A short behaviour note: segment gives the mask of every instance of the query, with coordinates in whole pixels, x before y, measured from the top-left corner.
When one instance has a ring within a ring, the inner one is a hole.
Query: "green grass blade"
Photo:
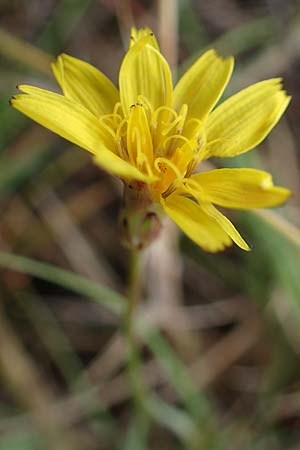
[[[182,400],[186,408],[195,419],[203,421],[204,420],[211,415],[211,410],[210,405],[206,398],[201,393],[197,387],[193,382],[184,365],[167,341],[158,330],[152,328],[151,330],[144,332],[144,340],[153,353],[166,374],[170,383]]]
[[[107,287],[105,287],[86,278],[85,277],[54,266],[54,265],[48,263],[35,261],[29,258],[4,252],[0,252],[0,266],[25,273],[59,285],[65,288],[84,296],[86,296],[94,300],[114,313],[120,315],[123,310],[126,299],[120,294]]]

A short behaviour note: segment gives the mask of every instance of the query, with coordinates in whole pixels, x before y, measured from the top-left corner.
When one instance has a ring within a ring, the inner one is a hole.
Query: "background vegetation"
[[[0,315],[0,450],[92,450],[113,449],[136,450],[156,449],[219,450],[295,450],[300,448],[300,242],[299,153],[300,131],[300,2],[296,0],[161,0],[153,1],[131,0],[0,0],[0,240],[1,292]],[[20,82],[57,90],[48,62],[62,51],[92,62],[115,81],[132,23],[151,26],[160,39],[163,52],[179,75],[206,47],[214,47],[224,55],[233,54],[236,59],[236,70],[226,95],[264,78],[282,76],[293,100],[284,118],[258,150],[231,160],[212,162],[218,166],[245,166],[265,168],[273,173],[276,181],[292,189],[294,194],[287,207],[275,210],[232,214],[232,218],[253,248],[247,255],[236,247],[217,255],[206,254],[181,235],[173,225],[166,221],[161,238],[144,255],[144,293],[136,324],[143,365],[142,412],[133,408],[131,387],[126,372],[126,354],[120,328],[120,316],[124,307],[129,257],[118,241],[118,213],[121,203],[121,185],[92,164],[87,154],[38,126],[8,106],[8,101]]]

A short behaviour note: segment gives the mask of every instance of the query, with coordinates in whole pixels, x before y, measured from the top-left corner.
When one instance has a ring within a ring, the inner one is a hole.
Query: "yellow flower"
[[[289,190],[273,185],[271,175],[263,171],[252,169],[218,169],[200,173],[194,173],[201,162],[212,156],[231,157],[250,150],[262,141],[281,117],[290,100],[282,89],[281,80],[276,78],[256,83],[228,99],[214,109],[228,82],[233,69],[233,58],[221,59],[214,50],[209,50],[198,59],[173,88],[171,72],[168,64],[160,52],[156,39],[150,29],[133,29],[128,50],[119,69],[119,91],[108,78],[91,65],[63,53],[52,66],[55,77],[63,91],[63,95],[27,85],[18,86],[23,93],[15,96],[11,101],[12,106],[47,128],[92,153],[96,163],[111,173],[118,176],[137,193],[155,204],[159,204],[171,218],[190,238],[207,251],[215,252],[231,245],[233,241],[244,250],[250,249],[234,226],[215,206],[243,209],[275,206],[285,201],[290,194]]]

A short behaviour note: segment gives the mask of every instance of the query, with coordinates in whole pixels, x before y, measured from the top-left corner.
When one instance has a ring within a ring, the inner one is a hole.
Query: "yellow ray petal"
[[[62,53],[58,58],[56,62],[52,63],[52,69],[57,80],[65,96],[84,106],[90,111],[97,116],[112,112],[115,104],[119,101],[119,95],[118,91],[111,81],[102,73],[90,64],[81,60]]]
[[[157,41],[151,29],[147,27],[139,29],[132,27],[131,30],[130,39],[130,43],[129,47],[131,48],[134,45],[141,39],[148,36],[150,38],[149,40],[149,44],[151,45],[159,51],[159,46]]]
[[[188,104],[188,118],[192,117],[203,120],[219,99],[221,96],[230,78],[233,69],[234,61],[232,57],[225,59],[220,58],[214,50],[209,50],[200,57],[182,77],[177,84],[174,90],[173,99],[173,107],[178,111],[183,104]]]
[[[260,143],[275,125],[285,110],[290,100],[282,89],[281,83],[281,79],[269,79],[255,84],[243,90],[230,98],[223,103],[212,112],[207,121],[206,129],[208,146],[206,152],[206,158],[212,156],[226,157],[238,155],[251,149]]]
[[[40,124],[68,140],[94,154],[98,153],[103,146],[113,151],[114,147],[113,135],[110,134],[108,129],[91,113],[85,108],[62,95],[57,94],[46,90],[30,86],[23,85],[18,87],[24,94],[15,95],[11,102],[12,106]]]
[[[203,203],[201,206],[204,212],[217,222],[222,228],[238,246],[244,250],[249,251],[250,249],[248,245],[245,241],[241,236],[229,219],[225,216],[219,211],[211,204],[207,203]]]
[[[287,200],[291,193],[289,190],[282,187],[274,186],[270,174],[263,171],[252,169],[219,169],[201,173],[191,176],[192,183],[196,182],[199,187],[199,195],[203,201],[230,208],[245,209],[277,206]]]
[[[26,94],[20,94],[14,97],[11,101],[12,106],[32,119],[66,139],[96,155],[96,159],[97,163],[110,172],[116,175],[126,178],[132,178],[143,181],[148,181],[149,178],[113,153],[114,145],[113,137],[101,123],[97,118],[82,106],[72,101],[61,95],[30,86],[18,86]]]
[[[102,151],[94,157],[94,162],[107,171],[121,178],[128,180],[134,180],[141,181],[146,183],[150,183],[155,181],[157,178],[151,175],[146,175],[134,166],[122,159],[116,155],[109,151]]]
[[[211,252],[215,252],[223,250],[232,244],[232,240],[215,219],[206,214],[204,210],[194,201],[182,195],[174,193],[161,202],[165,211],[170,217],[182,230],[188,237],[205,250]]]
[[[139,167],[146,166],[150,167],[152,163],[153,159],[153,150],[152,139],[147,117],[145,110],[142,104],[136,104],[131,107],[130,115],[128,120],[127,137],[127,149],[131,162]]]
[[[170,69],[166,61],[161,54],[152,44],[152,36],[146,36],[139,39],[128,51],[125,56],[120,69],[119,78],[119,83],[121,102],[123,109],[125,115],[129,115],[131,105],[138,101],[138,96],[145,97],[149,102],[153,110],[157,109],[160,106],[170,104],[172,91],[172,78]]]

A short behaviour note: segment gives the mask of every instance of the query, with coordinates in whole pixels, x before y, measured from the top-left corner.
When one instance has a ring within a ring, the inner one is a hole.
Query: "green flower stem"
[[[148,420],[145,408],[145,403],[144,401],[147,389],[143,381],[142,366],[140,359],[140,356],[135,334],[135,316],[141,293],[141,251],[135,249],[131,251],[130,259],[129,278],[129,285],[127,299],[127,307],[124,312],[123,323],[123,331],[127,349],[127,362],[128,378],[132,392],[136,419],[141,432],[147,433],[148,424]]]
[[[124,312],[124,321],[123,326],[124,334],[127,350],[128,375],[134,398],[135,403],[138,408],[140,408],[142,401],[142,394],[141,379],[142,381],[138,347],[135,338],[134,327],[136,308],[140,299],[141,281],[141,275],[140,271],[141,267],[140,262],[141,256],[139,250],[132,250],[130,256],[129,279],[129,285],[127,299],[127,306]]]
[[[130,341],[134,340],[133,332],[134,324],[133,325],[135,311],[140,299],[141,289],[141,250],[133,249],[130,255],[129,280],[128,294],[127,297],[128,301],[126,310],[124,314],[124,321],[125,329],[126,333],[130,339]]]

